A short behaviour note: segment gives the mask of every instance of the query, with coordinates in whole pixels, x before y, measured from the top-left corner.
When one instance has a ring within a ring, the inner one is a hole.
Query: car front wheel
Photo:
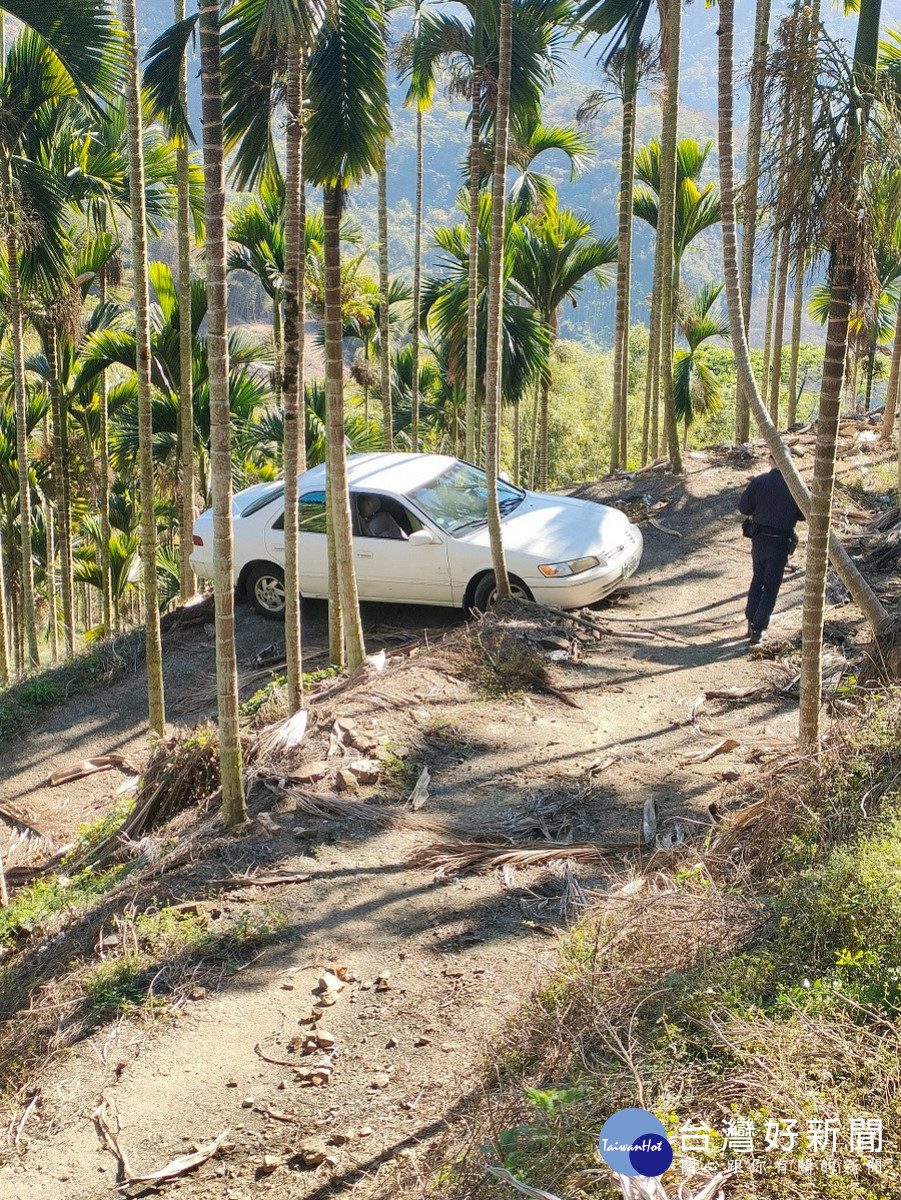
[[[492,572],[484,575],[476,587],[474,594],[472,607],[479,612],[485,612],[497,601],[497,590],[494,572]],[[510,576],[510,583],[512,598],[522,600],[532,601],[533,598],[529,590],[523,582],[514,576]]]
[[[247,579],[246,590],[252,606],[257,613],[264,617],[272,619],[284,619],[286,604],[286,594],[283,569],[273,564],[260,564],[252,569]]]

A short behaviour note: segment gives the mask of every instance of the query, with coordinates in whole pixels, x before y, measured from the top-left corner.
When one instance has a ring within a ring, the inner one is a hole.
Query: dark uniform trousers
[[[767,629],[778,595],[792,547],[791,535],[775,531],[766,533],[757,525],[752,536],[752,556],[753,574],[746,605],[745,617],[755,629],[763,631]]]

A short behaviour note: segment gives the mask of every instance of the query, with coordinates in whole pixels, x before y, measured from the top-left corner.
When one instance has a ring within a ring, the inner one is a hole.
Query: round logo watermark
[[[602,1159],[611,1169],[626,1177],[661,1177],[673,1163],[673,1151],[661,1121],[651,1113],[638,1108],[630,1108],[616,1112],[605,1123],[599,1137],[599,1148]]]

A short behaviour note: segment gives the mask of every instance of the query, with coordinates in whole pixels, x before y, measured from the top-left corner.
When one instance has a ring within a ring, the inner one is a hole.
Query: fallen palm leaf
[[[137,776],[140,771],[123,755],[114,753],[86,759],[55,771],[45,780],[45,786],[54,787],[118,767],[131,774]]]
[[[301,744],[306,733],[309,715],[307,710],[302,709],[283,720],[265,727],[257,738],[257,750],[260,758],[266,758],[285,753]]]
[[[682,533],[672,528],[665,525],[660,521],[653,517],[649,517],[649,523],[654,527],[662,532],[680,539],[684,536]]]
[[[418,815],[409,810],[392,809],[357,800],[349,799],[331,793],[323,794],[310,792],[292,785],[289,777],[276,780],[264,780],[264,784],[278,795],[287,796],[295,802],[297,813],[322,820],[338,818],[359,820],[385,828],[410,828],[439,832],[444,829],[443,824]]]
[[[217,887],[222,890],[231,890],[247,887],[267,887],[308,882],[312,879],[312,874],[300,872],[282,872],[278,873],[256,875],[248,874],[218,879],[207,880],[208,885]]]
[[[421,851],[415,858],[421,865],[434,867],[436,878],[473,871],[485,871],[506,866],[525,867],[540,865],[557,860],[568,860],[592,863],[604,863],[608,853],[630,849],[628,844],[533,842],[525,844],[488,842],[461,842],[437,842]]]
[[[109,1149],[119,1161],[122,1177],[115,1187],[120,1188],[136,1183],[154,1185],[182,1176],[202,1165],[215,1155],[228,1134],[228,1130],[222,1131],[209,1143],[188,1154],[177,1157],[157,1171],[141,1175],[134,1173],[126,1153],[119,1142],[120,1124],[117,1111],[111,1102],[104,1097],[94,1113],[94,1118]]]
[[[619,754],[610,754],[605,757],[596,759],[591,763],[587,769],[587,773],[590,778],[606,770],[620,760]]]
[[[745,687],[734,686],[730,688],[720,689],[708,689],[703,693],[706,699],[717,699],[737,701],[756,699],[767,695],[771,689],[771,684],[764,684]]]
[[[487,1166],[487,1172],[498,1179],[509,1184],[522,1194],[536,1200],[562,1200],[559,1196],[539,1188],[536,1188],[522,1182],[504,1168]]]
[[[429,784],[431,780],[430,773],[427,766],[424,766],[408,799],[408,806],[415,812],[422,808],[429,798]]]
[[[609,1171],[606,1178],[621,1191],[623,1200],[670,1200],[670,1195],[659,1178],[627,1177],[615,1171]],[[676,1200],[724,1200],[723,1186],[732,1178],[733,1172],[719,1172],[694,1193],[685,1182],[679,1185]]]
[[[159,744],[147,765],[132,810],[118,828],[100,843],[84,852],[71,866],[73,873],[89,863],[95,867],[121,858],[151,830],[184,809],[201,804],[209,805],[220,788],[217,738],[213,732],[199,729],[188,739],[173,737]]]
[[[648,797],[645,802],[643,810],[642,829],[642,834],[643,840],[647,845],[651,844],[654,840],[658,825],[658,805],[656,801],[653,797]]]
[[[682,764],[694,764],[706,762],[719,755],[730,751],[738,747],[740,743],[735,738],[726,738],[706,749],[691,752],[683,756],[681,760]]]

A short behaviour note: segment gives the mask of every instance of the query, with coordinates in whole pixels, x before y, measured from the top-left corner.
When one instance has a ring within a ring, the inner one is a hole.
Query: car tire
[[[262,563],[255,566],[249,573],[246,583],[246,594],[255,612],[268,619],[284,620],[286,604],[286,596],[283,569],[275,564]]]
[[[473,594],[472,608],[476,611],[484,613],[493,605],[496,599],[496,589],[495,576],[493,572],[489,572],[480,579]],[[523,582],[514,576],[510,576],[511,593],[514,599],[531,601],[533,598],[529,590]]]

